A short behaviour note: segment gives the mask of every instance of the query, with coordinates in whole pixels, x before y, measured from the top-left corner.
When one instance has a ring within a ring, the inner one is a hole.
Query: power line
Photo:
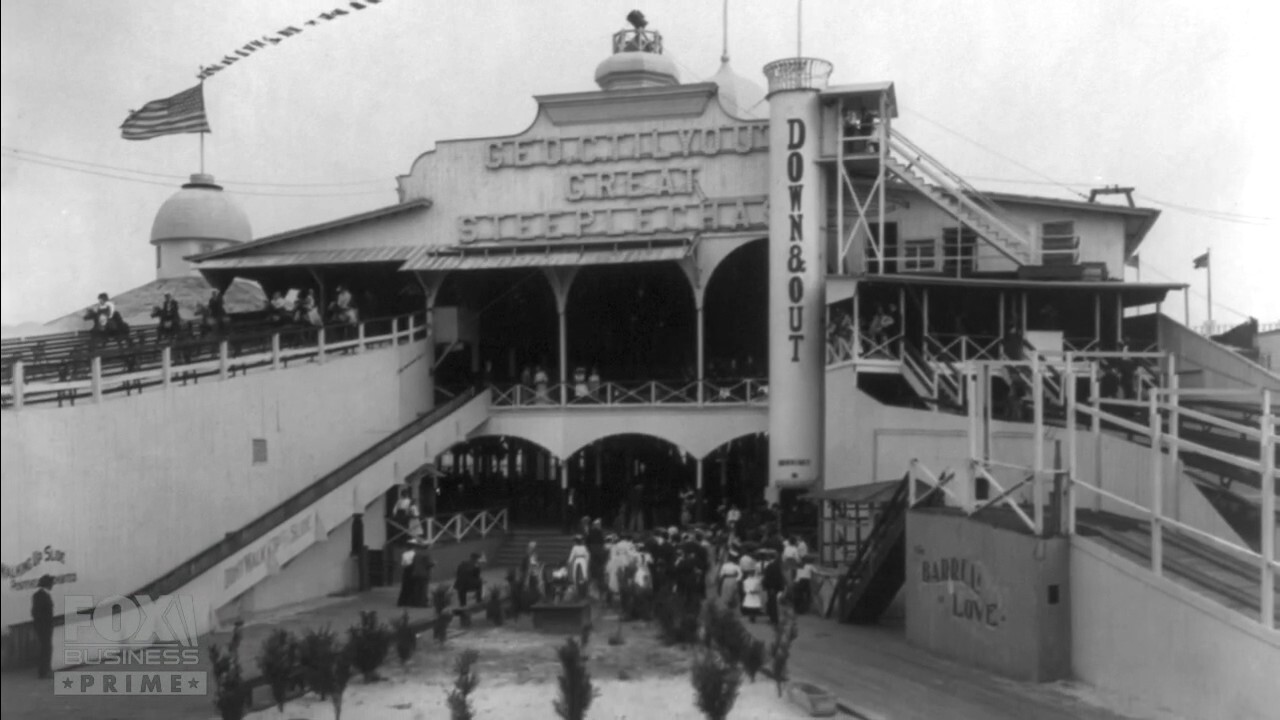
[[[102,169],[135,174],[151,177],[168,178],[178,180],[186,180],[189,176],[154,172],[97,163],[11,147],[3,145],[2,149],[19,159],[27,159],[31,157]],[[385,184],[387,180],[371,180],[324,183],[278,183],[225,179],[220,181],[225,184],[288,188],[295,187],[342,187],[379,184]]]
[[[1149,202],[1176,210],[1208,218],[1243,224],[1258,225],[1264,225],[1271,222],[1273,218],[1261,216],[1253,216],[1182,205],[1159,200],[1139,193],[1138,196]]]
[[[11,154],[5,156],[12,159],[66,171],[135,183],[153,185],[172,188],[172,183],[127,176],[96,170],[62,164],[30,156]],[[326,197],[340,197],[383,194],[391,191],[387,190],[358,191],[334,193],[293,193],[240,190],[227,190],[231,194],[249,196],[321,198]]]
[[[1047,183],[1060,187],[1087,200],[1087,196],[1066,184],[999,152],[936,121],[908,108],[905,111],[973,145],[1044,179]]]
[[[1196,290],[1191,283],[1184,283],[1164,272],[1154,265],[1143,263],[1142,268],[1153,272],[1167,280],[1177,283],[1185,284],[1188,292],[1200,299],[1207,300],[1207,295]],[[1214,302],[1213,307],[1225,310],[1247,320],[1253,317],[1253,316],[1226,305],[1219,302]]]

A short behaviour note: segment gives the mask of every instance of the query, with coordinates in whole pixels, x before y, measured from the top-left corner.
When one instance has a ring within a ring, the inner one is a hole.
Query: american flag
[[[171,97],[147,103],[142,109],[131,112],[121,127],[123,138],[127,140],[145,140],[164,135],[190,133],[206,133],[210,132],[203,101],[203,85],[201,84]]]

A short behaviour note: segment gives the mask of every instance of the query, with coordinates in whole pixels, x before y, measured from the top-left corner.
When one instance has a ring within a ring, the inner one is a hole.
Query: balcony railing
[[[615,381],[583,384],[565,383],[550,383],[541,385],[499,384],[492,386],[491,408],[532,408],[558,406],[579,407],[676,405],[728,405],[763,404],[768,402],[768,380],[761,378],[727,378],[696,381]]]
[[[118,349],[92,349],[86,344],[73,347],[57,357],[48,356],[37,359],[14,358],[0,391],[5,409],[41,404],[74,405],[78,399],[96,402],[113,395],[128,395],[150,388],[197,383],[204,378],[226,379],[260,369],[279,369],[299,361],[322,363],[329,356],[356,353],[386,345],[397,345],[426,338],[427,326],[422,313],[366,320],[358,323],[318,327],[296,326],[236,333],[234,326],[228,332],[195,339],[157,340]]]

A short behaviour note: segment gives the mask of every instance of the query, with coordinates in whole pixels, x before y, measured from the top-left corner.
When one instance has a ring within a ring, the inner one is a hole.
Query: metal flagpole
[[[1206,334],[1211,335],[1213,334],[1212,293],[1212,270],[1211,247],[1205,252],[1206,260],[1207,296],[1207,317],[1208,331]]]

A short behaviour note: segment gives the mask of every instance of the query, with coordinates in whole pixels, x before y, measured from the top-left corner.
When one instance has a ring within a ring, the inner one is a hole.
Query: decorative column
[[[765,500],[777,503],[780,489],[809,487],[821,478],[824,409],[825,347],[825,276],[824,243],[819,227],[823,217],[821,170],[817,163],[820,117],[819,93],[833,69],[828,61],[811,58],[789,58],[769,63],[764,71],[769,83],[770,120],[769,135],[769,256],[769,458]]]

